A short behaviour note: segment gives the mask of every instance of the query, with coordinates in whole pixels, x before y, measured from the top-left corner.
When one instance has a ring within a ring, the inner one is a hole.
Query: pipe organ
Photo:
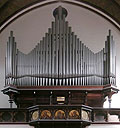
[[[55,20],[52,24],[48,31],[39,43],[35,47],[32,51],[27,54],[23,53],[17,49],[17,45],[15,41],[15,36],[14,38],[13,33],[11,30],[9,39],[7,43],[6,58],[5,82],[6,86],[10,85],[21,86],[80,86],[101,85],[105,85],[109,84],[116,85],[116,62],[115,47],[115,43],[111,34],[111,30],[109,30],[109,34],[105,43],[105,47],[100,52],[95,53],[88,48],[77,36],[72,30],[68,23],[65,19],[68,13],[66,9],[60,6],[55,9],[53,13]]]

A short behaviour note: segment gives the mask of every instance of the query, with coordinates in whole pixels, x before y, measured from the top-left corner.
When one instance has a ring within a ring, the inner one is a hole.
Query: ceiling
[[[0,0],[0,26],[2,25],[10,18],[14,15],[21,11],[22,10],[38,2],[46,1],[44,0]],[[94,7],[105,13],[113,19],[120,25],[120,0],[75,0],[78,1],[85,3]],[[63,1],[61,0],[55,0],[58,1]]]

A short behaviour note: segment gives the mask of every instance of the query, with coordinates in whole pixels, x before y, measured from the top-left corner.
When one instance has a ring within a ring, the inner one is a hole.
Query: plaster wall
[[[120,126],[119,124],[93,124],[88,127],[85,128],[109,128],[107,127],[112,128],[119,128]]]
[[[10,31],[12,30],[14,31],[14,35],[16,39],[18,49],[23,52],[26,53],[30,52],[35,46],[38,42],[39,43],[42,38],[48,30],[49,27],[51,27],[51,22],[55,20],[52,14],[53,10],[60,5],[64,6],[68,11],[68,15],[66,19],[67,20],[69,21],[69,25],[72,26],[72,29],[82,42],[88,46],[92,51],[97,52],[103,48],[104,47],[104,43],[108,34],[108,30],[111,29],[115,40],[116,44],[117,68],[117,85],[119,89],[120,87],[120,78],[119,80],[120,72],[120,56],[119,58],[120,50],[120,31],[114,26],[112,24],[102,17],[96,14],[95,13],[81,7],[64,3],[57,3],[55,4],[47,5],[34,10],[22,16],[9,25],[0,35],[0,90],[4,88],[5,82],[5,60],[6,42],[7,42]],[[9,107],[8,101],[8,97],[4,95],[0,92],[0,107]],[[112,107],[120,107],[120,103],[116,101],[120,95],[120,94],[116,94],[118,95],[113,96]],[[106,101],[105,106],[105,107],[109,107]]]
[[[118,124],[93,124],[85,128],[109,128],[107,127],[112,128],[120,128],[120,125]],[[0,128],[9,128],[7,127],[12,128],[17,128],[15,127],[20,128],[35,128],[32,126],[30,126],[26,124],[27,125],[0,125]]]
[[[0,125],[0,128],[17,128],[15,127],[20,128],[34,128],[32,126],[26,125]]]

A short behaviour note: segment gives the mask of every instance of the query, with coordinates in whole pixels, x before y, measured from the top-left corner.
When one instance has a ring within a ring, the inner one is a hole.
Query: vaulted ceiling
[[[0,0],[0,26],[11,17],[15,14],[21,10],[34,4],[38,2],[46,1],[44,0]],[[120,0],[75,0],[78,1],[85,3],[94,7],[102,11],[114,19],[119,25],[120,23]],[[58,1],[65,1],[63,0],[55,0]]]

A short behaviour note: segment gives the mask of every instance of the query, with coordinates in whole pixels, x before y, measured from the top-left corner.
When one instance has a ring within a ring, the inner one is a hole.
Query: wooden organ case
[[[119,91],[116,86],[116,66],[115,43],[113,37],[110,30],[105,42],[105,46],[102,50],[97,53],[92,52],[84,43],[82,43],[72,30],[68,23],[65,19],[68,13],[66,9],[60,6],[55,9],[53,13],[55,20],[52,24],[48,31],[39,43],[35,47],[32,51],[27,54],[23,53],[17,49],[17,45],[12,31],[10,32],[10,36],[7,45],[6,55],[5,62],[6,62],[5,69],[5,87],[2,91],[10,97],[10,105],[12,108],[12,102],[14,101],[18,108],[27,108],[35,105],[52,106],[65,106],[86,105],[92,107],[102,107],[107,95],[111,103],[111,96]],[[47,112],[48,116],[51,115]],[[79,115],[76,111],[77,116]]]

